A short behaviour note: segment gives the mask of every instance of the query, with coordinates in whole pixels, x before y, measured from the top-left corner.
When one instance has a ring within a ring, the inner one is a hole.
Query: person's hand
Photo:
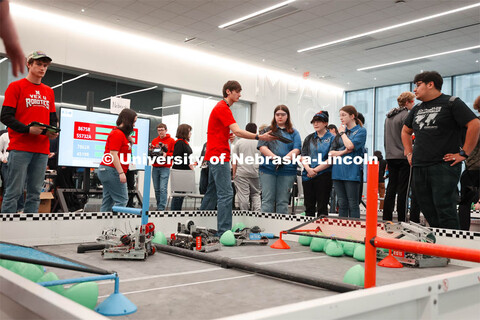
[[[271,130],[261,135],[259,135],[259,140],[265,141],[269,141],[278,140],[278,137],[271,135],[272,130],[271,132]]]
[[[346,126],[342,124],[343,125],[340,125],[338,129],[339,133],[344,133],[346,130]]]
[[[230,143],[233,143],[235,139],[235,134],[231,133],[229,135],[229,139]]]
[[[413,155],[411,152],[406,155],[407,159],[408,162],[411,167],[412,165],[412,159]]]
[[[120,181],[121,183],[125,183],[127,182],[126,175],[125,173],[120,173],[122,174],[119,174]]]
[[[8,161],[9,160],[5,159],[1,161],[4,163],[8,163]]]
[[[50,131],[48,131],[47,130],[46,135],[49,139],[56,139],[58,137],[59,133],[55,133]]]
[[[475,207],[474,205],[475,210],[480,210],[480,202],[479,200],[476,204],[475,202]]]
[[[328,155],[330,157],[341,156],[342,154],[342,152],[341,151],[337,151],[333,150],[329,152]]]
[[[446,162],[452,162],[450,166],[452,166],[456,165],[456,164],[461,162],[466,159],[466,158],[462,156],[458,153],[453,154],[449,153],[444,155],[443,160]]]
[[[42,134],[43,130],[47,128],[46,127],[36,126],[33,126],[29,127],[29,133],[31,134],[38,135]]]
[[[49,153],[48,157],[49,159],[53,157],[53,156],[56,154],[52,152],[50,153]]]
[[[311,168],[305,170],[307,170],[307,177],[312,178],[316,176],[318,174]]]
[[[17,78],[19,71],[22,73],[25,71],[25,66],[26,62],[25,55],[20,45],[20,42],[13,22],[9,12],[9,5],[8,1],[2,1],[0,4],[0,36],[3,40],[6,52],[11,61],[12,70],[12,74]]]

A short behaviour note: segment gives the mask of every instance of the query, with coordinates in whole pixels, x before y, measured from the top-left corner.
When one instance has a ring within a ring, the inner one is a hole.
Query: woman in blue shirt
[[[339,133],[332,145],[329,155],[342,158],[333,163],[332,174],[333,184],[337,194],[339,203],[339,217],[347,217],[360,218],[360,212],[358,196],[362,179],[361,171],[363,164],[363,160],[359,164],[359,156],[362,160],[365,152],[364,148],[366,140],[366,130],[363,126],[362,122],[358,119],[358,113],[354,106],[348,105],[340,108],[340,119],[342,124],[339,129]]]
[[[266,128],[264,132],[272,131],[272,134],[278,134],[292,141],[289,143],[283,143],[278,140],[270,141],[259,141],[257,149],[263,154],[264,163],[259,166],[261,186],[262,190],[262,201],[261,210],[264,212],[274,212],[286,214],[288,211],[288,205],[291,189],[296,177],[297,163],[292,161],[300,154],[301,144],[301,139],[297,130],[293,128],[288,107],[284,105],[278,105],[274,111],[274,117],[270,127]],[[285,164],[279,163],[278,157],[283,158]],[[290,161],[290,164],[285,163]]]
[[[331,166],[325,163],[328,159],[328,155],[334,136],[327,128],[329,120],[329,116],[327,111],[321,111],[316,113],[311,121],[315,132],[307,136],[304,140],[301,153],[304,169],[302,172],[302,182],[304,193],[304,198],[306,210],[306,215],[314,217],[318,212],[318,216],[323,215],[328,215],[328,203],[332,187],[331,170]]]

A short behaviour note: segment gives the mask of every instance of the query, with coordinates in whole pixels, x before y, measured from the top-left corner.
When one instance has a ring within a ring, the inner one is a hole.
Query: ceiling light
[[[221,25],[217,27],[220,28],[225,28],[229,26],[240,22],[251,18],[265,13],[285,6],[297,0],[288,0],[267,8],[258,11],[248,15],[242,17],[231,21]]]
[[[102,102],[108,100],[109,100],[114,97],[121,97],[127,95],[128,95],[145,91],[156,89],[159,86],[153,86],[153,87],[137,90],[121,94],[105,98],[101,100]]]
[[[81,12],[85,12],[85,8],[84,10],[82,7]]]
[[[83,74],[74,78],[64,81],[61,83],[50,88],[54,89],[63,85],[64,84],[71,82],[86,76],[90,74],[88,73],[84,73],[86,74]]]
[[[5,57],[2,59],[0,59],[0,63],[1,63],[7,60],[9,58]],[[477,62],[478,62],[478,61],[477,60]]]
[[[428,58],[433,57],[459,52],[480,48],[480,45],[476,45],[478,46],[469,47],[455,50],[438,53],[424,56],[418,57],[402,60],[392,62],[378,65],[360,68],[357,69],[357,71],[363,71],[382,67],[399,64]]]
[[[479,60],[478,59],[474,62],[479,63]],[[1,64],[1,60],[0,62]]]
[[[163,109],[175,107],[181,106],[181,104],[174,104],[176,105],[163,106],[151,108],[154,110]]]
[[[300,53],[339,43],[378,33],[401,27],[420,22],[440,17],[450,14],[470,9],[480,6],[480,2],[474,4],[456,9],[447,11],[432,15],[417,19],[408,21],[398,24],[378,29],[364,33],[325,43],[302,49],[297,50],[298,53]]]

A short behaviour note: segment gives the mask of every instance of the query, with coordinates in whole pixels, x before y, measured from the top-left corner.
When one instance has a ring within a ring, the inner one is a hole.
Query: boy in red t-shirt
[[[49,139],[54,139],[58,137],[58,133],[47,131],[45,126],[28,126],[32,121],[57,126],[57,120],[53,90],[41,82],[52,60],[44,52],[34,51],[28,56],[27,61],[28,74],[26,78],[11,83],[7,88],[1,114],[1,121],[7,126],[10,140],[8,148],[9,153],[8,164],[8,180],[2,206],[2,213],[15,213],[17,209],[17,200],[23,192],[25,180],[26,181],[27,191],[24,212],[29,213],[37,213],[40,202],[40,195],[44,180],[50,145]]]
[[[170,169],[172,165],[168,158],[172,158],[175,142],[175,140],[167,132],[167,128],[166,124],[160,123],[157,128],[158,137],[154,138],[151,144],[153,148],[158,148],[162,150],[163,156],[156,158],[153,164],[152,177],[154,187],[157,206],[157,210],[161,211],[165,210],[167,200],[168,184],[170,172]],[[164,144],[161,149],[159,143]],[[163,152],[166,148],[167,152]]]
[[[237,81],[231,81],[225,83],[223,87],[223,100],[217,103],[210,114],[207,132],[207,145],[205,159],[208,163],[209,172],[208,185],[207,190],[201,204],[200,210],[214,210],[217,206],[217,232],[220,237],[226,231],[232,229],[232,208],[233,192],[231,182],[229,137],[231,131],[238,137],[258,140],[271,141],[276,139],[274,136],[270,135],[270,131],[261,135],[242,130],[236,122],[230,109],[231,105],[240,99],[242,87]]]

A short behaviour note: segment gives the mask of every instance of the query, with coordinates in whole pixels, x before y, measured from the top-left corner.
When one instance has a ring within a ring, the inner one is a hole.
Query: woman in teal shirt
[[[361,169],[363,165],[363,161],[359,164],[355,164],[355,160],[360,156],[363,160],[365,150],[364,148],[367,134],[362,122],[358,119],[358,113],[354,106],[348,105],[340,108],[340,119],[342,124],[339,128],[339,133],[333,143],[329,155],[334,156],[341,157],[340,161],[334,162],[332,170],[332,177],[334,188],[337,194],[339,205],[339,217],[347,217],[360,218],[360,211],[358,197],[362,180]]]
[[[296,178],[297,163],[292,161],[300,154],[301,144],[301,139],[297,130],[293,128],[288,107],[284,105],[278,105],[274,111],[274,117],[270,127],[266,128],[265,132],[271,130],[273,134],[278,134],[292,141],[289,143],[283,143],[278,140],[270,141],[259,141],[258,147],[264,158],[264,163],[259,166],[261,186],[262,190],[262,203],[261,208],[262,212],[274,212],[286,214],[288,211],[288,204],[290,195],[290,191]],[[280,157],[290,161],[290,164],[276,164],[272,162],[275,157]],[[269,164],[265,163],[268,158]]]

